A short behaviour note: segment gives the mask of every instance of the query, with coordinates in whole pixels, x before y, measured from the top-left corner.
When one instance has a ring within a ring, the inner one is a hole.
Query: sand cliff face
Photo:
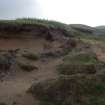
[[[57,37],[66,36],[70,36],[70,34],[68,34],[67,30],[59,28],[48,27],[43,25],[37,24],[18,24],[12,23],[14,24],[10,23],[0,23],[0,37],[3,38],[30,38],[43,37],[47,39],[50,39],[51,37],[56,39]]]

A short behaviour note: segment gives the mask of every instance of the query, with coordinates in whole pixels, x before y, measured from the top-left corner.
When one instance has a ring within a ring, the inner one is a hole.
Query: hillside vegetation
[[[36,24],[43,25],[49,27],[51,26],[55,28],[58,27],[65,27],[66,25],[66,24],[59,22],[46,20],[37,19],[31,18],[18,18],[20,19],[12,20],[0,20],[0,23],[6,23],[10,24],[8,23],[13,24]]]
[[[96,27],[91,27],[86,25],[78,24],[72,24],[70,25],[58,22],[53,21],[36,19],[28,18],[21,18],[23,19],[9,20],[0,20],[0,105],[105,105],[105,36],[103,35],[96,34],[100,29]]]

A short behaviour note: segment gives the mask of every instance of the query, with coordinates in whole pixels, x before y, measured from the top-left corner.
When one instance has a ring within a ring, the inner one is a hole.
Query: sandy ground
[[[13,69],[11,73],[6,76],[3,81],[0,81],[0,103],[4,103],[7,105],[38,105],[38,100],[35,99],[31,94],[27,93],[27,90],[31,87],[33,83],[37,83],[37,82],[46,80],[47,79],[52,79],[58,77],[56,69],[56,66],[61,63],[62,63],[62,58],[46,58],[42,60],[40,59],[37,61],[29,61],[25,59],[24,59],[20,56],[24,51],[28,51],[34,53],[42,53],[60,50],[60,46],[62,46],[62,42],[57,41],[53,42],[50,42],[43,39],[36,39],[38,40],[32,39],[0,39],[0,50],[16,49],[20,49],[20,50],[18,54],[19,58],[17,59],[23,62],[29,62],[39,68],[37,69],[39,70],[35,70],[31,72],[26,72],[20,69],[19,67],[15,66],[11,69]],[[104,61],[105,59],[105,49],[104,42],[96,42],[98,43],[91,41],[93,42],[90,42],[94,51],[97,55],[100,60]]]
[[[8,74],[8,75],[4,80],[0,82],[0,103],[5,103],[7,105],[38,105],[38,101],[33,98],[32,95],[26,92],[31,86],[32,84],[36,82],[41,81],[48,79],[56,78],[57,76],[56,69],[56,65],[60,64],[62,61],[62,60],[58,58],[54,59],[53,58],[49,59],[47,57],[44,61],[42,60],[35,61],[31,61],[29,62],[38,67],[38,70],[35,70],[31,72],[25,72],[21,70],[17,67],[14,67],[13,70],[15,72]],[[53,42],[52,44],[49,42],[44,41],[46,40],[40,39],[35,40],[33,39],[20,39],[22,40],[14,39],[0,39],[0,50],[15,49],[19,48],[21,50],[20,52],[21,54],[23,50],[25,50],[37,53],[41,52],[45,52],[50,50],[54,50],[53,51],[57,49],[57,46],[58,48],[60,44],[56,42]],[[21,57],[20,60],[22,60]]]

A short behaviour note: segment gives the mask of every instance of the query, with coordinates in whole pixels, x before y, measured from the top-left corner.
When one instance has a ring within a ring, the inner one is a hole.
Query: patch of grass
[[[86,40],[89,41],[105,41],[105,36],[103,35],[99,35],[89,34],[85,32],[81,32],[77,31],[76,33],[75,31],[75,36],[79,38],[84,41]]]
[[[92,52],[87,51],[89,52],[82,51],[80,52],[73,52],[66,56],[65,57],[63,60],[65,62],[73,64],[75,63],[76,64],[94,64],[98,62],[98,58],[97,58],[96,54],[91,51]]]
[[[75,74],[78,73],[93,74],[97,72],[97,70],[102,68],[104,64],[103,62],[99,61],[97,57],[94,53],[90,52],[80,52],[78,53],[71,53],[67,56],[65,57],[63,61],[64,61],[62,64],[58,65],[57,69],[60,74],[69,75]]]
[[[35,66],[27,63],[27,64],[22,63],[18,63],[18,66],[23,70],[28,72],[32,71],[36,69],[36,70],[39,69]]]
[[[31,53],[25,53],[27,54],[22,54],[22,56],[30,60],[37,60],[41,57],[37,54]]]
[[[83,74],[95,74],[97,71],[96,67],[97,69],[97,66],[92,64],[81,65],[77,64],[79,65],[73,64],[62,64],[60,65],[59,65],[57,69],[60,74],[67,75],[71,75],[80,73]]]
[[[93,78],[95,77],[89,78],[84,77],[80,76],[82,77],[74,76],[76,77],[63,77],[58,79],[50,80],[43,82],[39,82],[38,84],[34,84],[30,89],[30,92],[37,98],[42,102],[40,103],[47,103],[49,105],[73,105],[77,104],[84,105],[103,105],[105,104],[105,100],[103,100],[105,95],[105,83],[102,83],[104,82],[97,80],[100,78]],[[90,100],[91,97],[93,97],[98,100]]]

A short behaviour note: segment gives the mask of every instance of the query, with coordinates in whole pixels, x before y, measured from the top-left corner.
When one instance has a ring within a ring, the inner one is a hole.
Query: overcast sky
[[[35,17],[39,18],[59,21],[70,24],[76,23],[79,24],[85,24],[93,26],[101,25],[105,25],[105,0],[0,0],[0,18],[3,19],[9,19],[23,17]]]

